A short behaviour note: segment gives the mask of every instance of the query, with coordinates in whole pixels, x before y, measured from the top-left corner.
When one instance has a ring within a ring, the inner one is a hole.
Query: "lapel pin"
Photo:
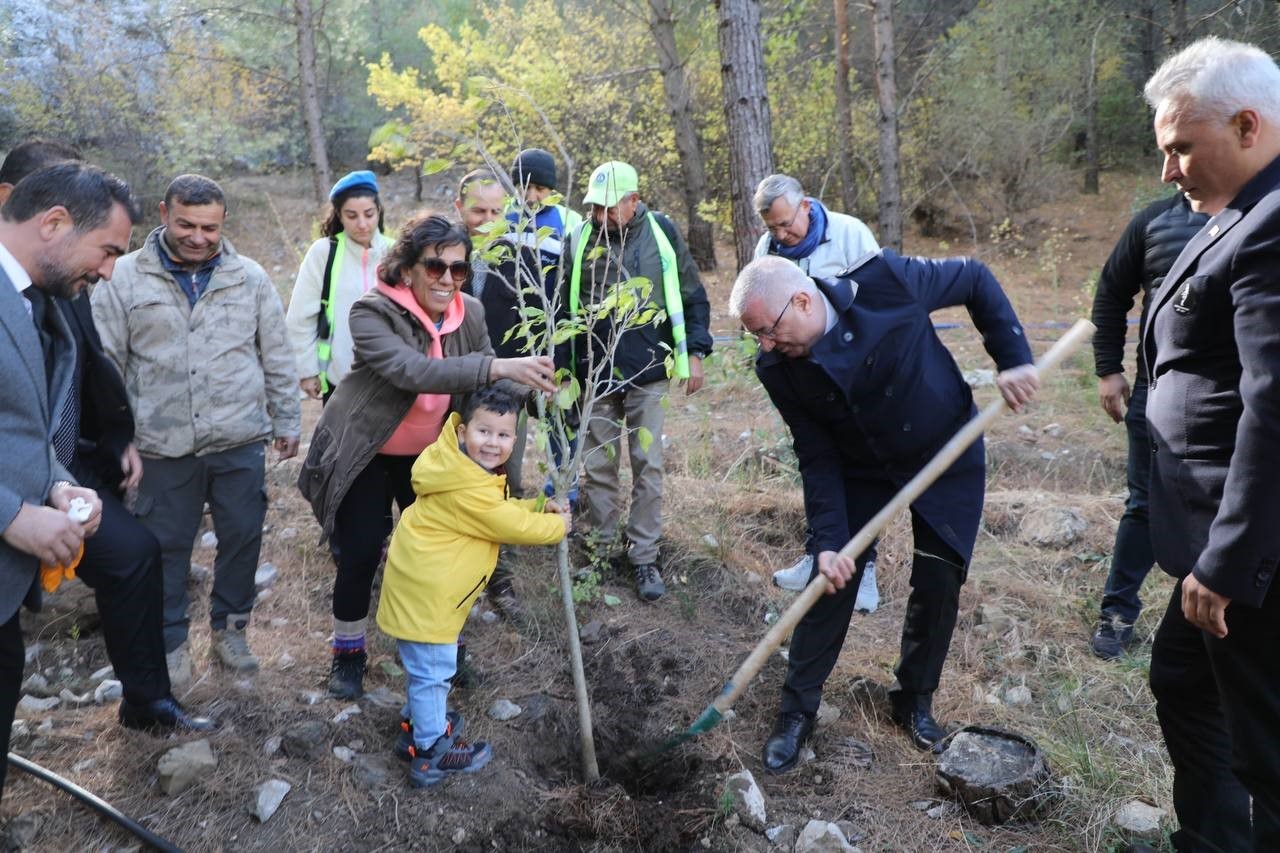
[[[1220,231],[1220,226],[1216,224],[1210,228],[1209,235],[1212,237],[1216,237]]]

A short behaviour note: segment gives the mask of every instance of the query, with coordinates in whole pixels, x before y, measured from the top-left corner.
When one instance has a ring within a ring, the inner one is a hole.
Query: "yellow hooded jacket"
[[[536,501],[507,498],[506,475],[491,473],[470,458],[458,446],[457,429],[461,418],[456,412],[449,417],[437,440],[423,451],[412,468],[412,483],[417,499],[400,517],[389,547],[376,623],[387,635],[408,641],[440,644],[456,642],[474,600],[485,588],[497,561],[499,544],[546,545],[558,543],[564,536],[564,522],[558,515],[535,511]]]

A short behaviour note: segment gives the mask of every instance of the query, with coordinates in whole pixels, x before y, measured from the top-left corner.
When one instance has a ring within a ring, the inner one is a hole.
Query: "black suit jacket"
[[[105,352],[93,321],[88,293],[84,292],[73,300],[55,299],[76,343],[77,367],[80,378],[80,429],[76,462],[71,471],[82,484],[116,492],[123,476],[120,464],[121,455],[134,436],[134,423],[123,379]]]
[[[1156,557],[1163,570],[1179,578],[1192,573],[1211,590],[1247,605],[1258,607],[1266,596],[1280,561],[1280,161],[1279,157],[1256,175],[1223,211],[1209,220],[1186,246],[1154,296],[1143,345],[1151,379],[1147,410],[1154,455],[1150,503],[1150,520]]]

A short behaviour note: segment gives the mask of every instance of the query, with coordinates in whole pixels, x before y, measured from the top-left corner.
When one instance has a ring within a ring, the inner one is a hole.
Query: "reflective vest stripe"
[[[340,232],[336,237],[330,264],[325,268],[328,273],[327,280],[322,283],[321,308],[326,320],[325,327],[329,332],[329,336],[320,338],[317,343],[317,355],[320,367],[319,376],[322,393],[327,393],[329,389],[327,372],[332,356],[332,346],[331,339],[334,328],[335,306],[336,299],[334,295],[338,275],[339,276],[345,253],[346,241],[345,232]]]
[[[647,212],[646,216],[659,251],[663,275],[663,291],[667,316],[671,324],[674,347],[674,377],[681,379],[689,378],[689,361],[677,258],[673,246],[652,212]],[[579,308],[582,265],[587,244],[592,232],[592,224],[585,220],[575,239],[575,250],[570,279],[569,307],[570,314],[576,314]]]

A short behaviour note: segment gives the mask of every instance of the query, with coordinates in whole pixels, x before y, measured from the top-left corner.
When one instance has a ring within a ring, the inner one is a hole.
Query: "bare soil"
[[[602,781],[581,783],[577,717],[551,552],[524,548],[518,587],[533,616],[525,628],[474,617],[464,633],[484,683],[450,697],[468,721],[468,738],[490,740],[496,755],[487,769],[427,791],[412,790],[392,752],[399,710],[362,699],[358,715],[332,722],[349,703],[324,698],[307,705],[304,691],[323,691],[328,672],[332,565],[294,485],[296,460],[269,469],[271,501],[262,558],[278,566],[280,578],[256,608],[250,641],[263,661],[260,675],[238,681],[208,660],[207,584],[196,584],[193,626],[197,680],[181,701],[222,722],[210,740],[219,762],[215,775],[174,798],[160,793],[155,765],[165,751],[187,738],[157,738],[118,727],[113,704],[23,716],[32,735],[14,741],[15,751],[87,787],[184,850],[770,850],[769,840],[728,818],[722,795],[726,775],[750,768],[766,794],[770,826],[819,818],[853,822],[863,850],[1109,850],[1124,840],[1108,824],[1117,804],[1143,796],[1169,810],[1169,774],[1145,680],[1150,638],[1170,585],[1157,571],[1147,583],[1141,647],[1117,664],[1097,662],[1087,648],[1124,492],[1124,434],[1098,410],[1091,355],[1083,352],[1047,382],[1042,398],[1025,413],[1004,418],[988,437],[991,476],[984,524],[935,711],[943,721],[1006,726],[1034,738],[1048,754],[1063,796],[1038,822],[985,828],[957,811],[930,818],[924,809],[938,804],[931,759],[912,749],[875,703],[859,699],[858,679],[890,683],[905,604],[911,545],[905,517],[892,524],[880,547],[881,608],[856,618],[824,697],[841,715],[818,731],[813,759],[785,777],[764,777],[758,753],[774,718],[785,662],[774,655],[725,723],[675,750],[637,760],[692,723],[792,597],[768,584],[771,571],[791,564],[802,550],[803,510],[788,437],[741,354],[729,343],[709,366],[709,385],[698,396],[671,395],[664,556],[670,594],[654,605],[636,601],[627,576],[606,576],[601,590],[622,602],[610,607],[602,596],[578,607],[579,624],[598,619],[605,628],[584,650]],[[981,233],[976,251],[998,272],[1041,353],[1090,303],[1088,285],[1150,182],[1114,174],[1098,196],[1073,196],[1041,209],[996,241]],[[232,180],[231,240],[269,269],[286,299],[313,213],[304,178],[281,176]],[[106,661],[90,598],[77,582],[55,595],[48,610],[29,621],[28,643],[40,646],[28,667],[79,693]],[[1,815],[31,814],[39,824],[30,850],[126,850],[136,841],[41,783],[11,771]],[[1083,539],[1060,551],[1022,543],[1017,526],[1030,506],[1075,507],[1089,522]],[[991,366],[963,312],[949,310],[936,319],[958,325],[940,332],[964,370]],[[314,760],[265,753],[263,744],[315,719],[328,731]],[[367,690],[404,693],[390,640],[373,633]],[[261,825],[246,811],[253,787],[273,777],[294,785],[276,816]],[[724,309],[733,275],[723,269],[707,278],[717,334],[732,334]],[[396,223],[414,207],[410,180],[390,180],[388,222]],[[973,253],[968,236],[947,241],[914,239],[907,250],[930,255]],[[979,604],[998,604],[1014,621],[999,637],[976,623]],[[524,712],[509,723],[496,722],[484,713],[498,697],[514,700]],[[1007,705],[1003,690],[1023,683],[1033,691],[1030,705]],[[356,751],[358,768],[331,754],[343,744]],[[196,546],[192,562],[210,567],[214,551]],[[308,425],[319,410],[307,403]]]

